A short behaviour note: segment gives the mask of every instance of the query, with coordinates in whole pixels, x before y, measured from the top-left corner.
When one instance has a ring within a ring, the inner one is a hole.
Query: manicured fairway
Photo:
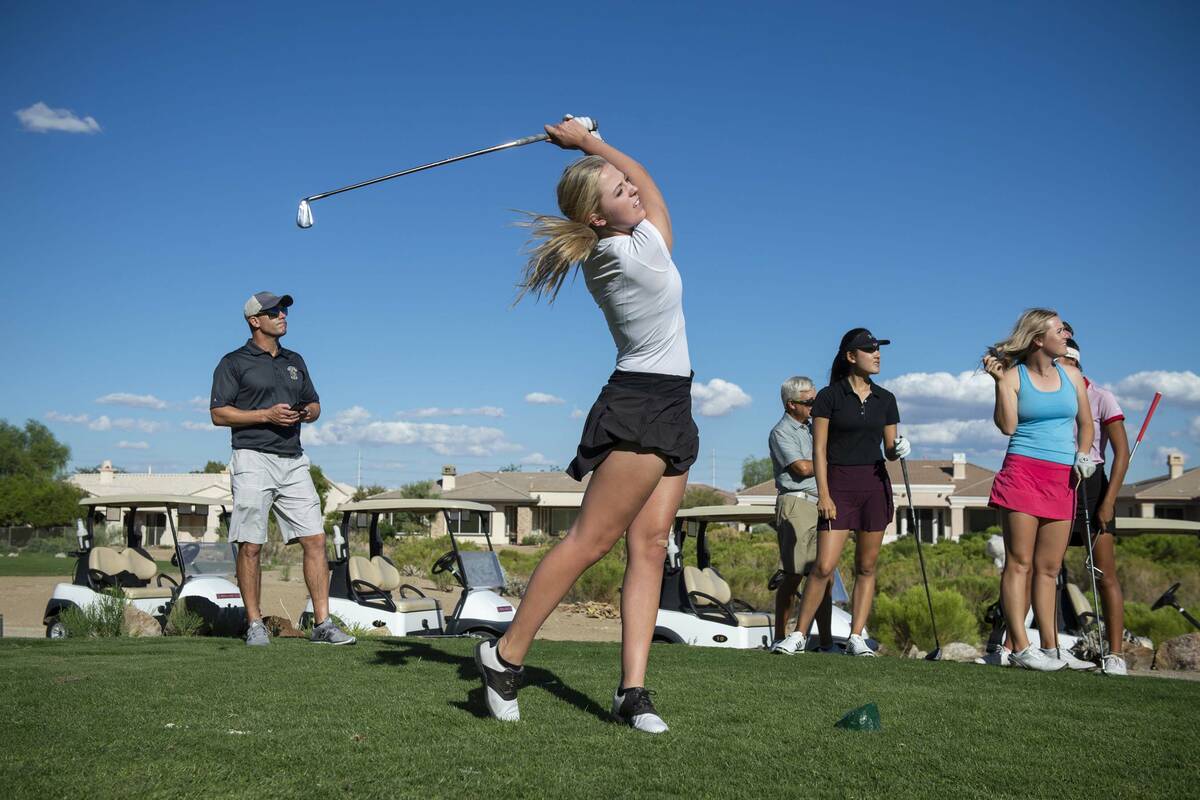
[[[0,783],[7,798],[188,797],[571,798],[872,796],[938,798],[1054,797],[1059,798],[1195,797],[1200,736],[1200,683],[1073,674],[1041,675],[969,665],[815,655],[788,657],[656,645],[652,657],[652,689],[672,732],[656,738],[609,723],[607,709],[617,675],[617,645],[539,642],[521,699],[523,722],[505,725],[485,718],[468,640],[388,639],[340,649],[281,639],[264,650],[249,650],[234,640],[200,639],[76,641],[0,640]],[[879,706],[885,730],[874,734],[838,731],[832,725],[847,710],[871,700]]]
[[[69,581],[74,571],[76,564],[76,558],[56,558],[53,554],[39,553],[26,553],[14,558],[0,557],[0,577],[60,576]],[[172,566],[169,561],[157,561],[158,570],[178,579],[179,569]]]

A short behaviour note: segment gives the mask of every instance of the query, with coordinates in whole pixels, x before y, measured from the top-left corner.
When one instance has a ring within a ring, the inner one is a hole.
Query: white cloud
[[[498,418],[505,416],[503,408],[491,406],[482,406],[471,408],[463,408],[459,407],[453,408],[431,407],[420,408],[409,411],[403,411],[397,412],[396,416],[404,418],[428,418],[435,417],[480,416]]]
[[[524,399],[528,403],[538,405],[560,405],[566,401],[562,398],[551,394],[540,392],[532,392],[525,395]]]
[[[137,450],[147,450],[150,446],[146,441],[129,441],[121,440],[116,445],[118,449]]]
[[[1200,441],[1200,416],[1193,418],[1190,424],[1189,429],[1190,434],[1195,441]]]
[[[523,457],[518,461],[523,465],[529,465],[544,466],[551,465],[556,463],[539,452],[534,452]]]
[[[1191,371],[1183,371],[1175,372],[1159,370],[1138,372],[1124,378],[1111,387],[1123,405],[1136,409],[1146,408],[1155,391],[1163,392],[1163,401],[1175,405],[1200,407],[1200,376]]]
[[[366,421],[371,418],[371,413],[361,406],[356,405],[338,412],[334,416],[333,421],[338,424],[347,425],[355,425]]]
[[[68,414],[61,414],[54,410],[46,412],[44,416],[46,420],[74,424],[85,424],[89,419],[89,415],[85,414],[72,415]]]
[[[570,414],[570,419],[579,419],[585,417],[586,413],[582,409],[574,408]]]
[[[302,430],[302,442],[307,446],[352,444],[401,445],[422,445],[441,455],[466,455],[487,456],[520,450],[520,446],[509,441],[503,431],[492,427],[370,420],[370,413],[363,409],[356,407],[329,422],[305,426]]]
[[[748,406],[753,399],[737,385],[719,378],[713,378],[707,384],[697,381],[692,384],[691,393],[693,400],[697,402],[697,412],[703,416],[722,416],[737,408]]]
[[[1165,465],[1169,456],[1175,454],[1183,455],[1185,464],[1189,459],[1189,455],[1176,447],[1166,446],[1158,446],[1155,451],[1154,462],[1160,465]]]
[[[88,424],[89,429],[96,431],[104,431],[111,430],[113,426],[110,418],[105,415],[101,415],[101,416],[90,422]]]
[[[96,403],[100,404],[113,405],[160,410],[167,408],[167,403],[152,395],[141,395],[124,392],[108,393],[96,399]]]
[[[984,419],[963,420],[951,419],[928,423],[912,424],[901,424],[900,432],[912,442],[914,448],[933,448],[939,446],[977,447],[1007,443],[1007,438],[1001,433],[992,420]]]
[[[38,133],[54,132],[93,134],[102,131],[99,124],[91,115],[81,118],[69,109],[54,109],[40,101],[27,108],[17,110],[15,114],[25,130]]]
[[[949,417],[963,416],[964,412],[982,412],[991,407],[994,400],[994,381],[984,373],[972,370],[954,374],[947,372],[919,373],[906,373],[881,383],[896,396],[902,420],[926,421],[939,420]]]
[[[209,410],[209,401],[208,397],[196,395],[191,398],[188,402],[188,405],[199,410]]]
[[[186,420],[181,423],[181,427],[190,431],[214,431],[221,429],[209,423],[203,423],[190,420]]]

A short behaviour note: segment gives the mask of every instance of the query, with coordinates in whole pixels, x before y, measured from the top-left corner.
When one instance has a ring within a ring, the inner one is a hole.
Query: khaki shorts
[[[300,537],[324,533],[319,498],[309,472],[310,461],[307,456],[287,457],[245,449],[234,449],[230,464],[233,511],[230,521],[229,538],[231,542],[266,544],[269,514],[273,509],[284,541],[289,543]]]
[[[776,501],[776,514],[775,525],[779,545],[782,568],[785,573],[796,575],[806,575],[815,562],[817,555],[817,532],[818,514],[815,500],[808,499],[803,495],[779,495]]]

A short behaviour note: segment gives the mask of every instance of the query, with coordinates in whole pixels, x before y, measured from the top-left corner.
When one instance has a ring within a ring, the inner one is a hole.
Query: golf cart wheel
[[[657,644],[672,644],[676,642],[672,639],[661,635],[655,635],[652,640],[652,643]]]
[[[314,621],[314,615],[310,612],[303,612],[298,621],[298,627],[302,630],[313,627]]]
[[[59,619],[56,618],[46,626],[46,638],[51,639],[62,639],[68,637],[68,632],[65,626]]]
[[[485,640],[495,640],[499,638],[499,634],[494,630],[483,628],[477,628],[467,631],[466,635],[469,636]]]

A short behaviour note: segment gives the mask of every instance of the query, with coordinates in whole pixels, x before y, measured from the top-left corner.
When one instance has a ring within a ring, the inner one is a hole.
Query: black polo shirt
[[[900,422],[895,396],[887,390],[871,382],[871,390],[865,402],[861,401],[846,378],[838,383],[826,386],[817,393],[811,416],[829,419],[826,455],[828,464],[844,466],[874,464],[883,459],[881,448],[884,426]]]
[[[320,402],[302,356],[281,346],[275,358],[249,340],[243,347],[224,355],[214,372],[209,409],[229,406],[243,410],[265,409],[280,403],[288,404]],[[259,424],[232,428],[232,447],[292,457],[301,455],[300,428],[298,424],[290,426]]]

